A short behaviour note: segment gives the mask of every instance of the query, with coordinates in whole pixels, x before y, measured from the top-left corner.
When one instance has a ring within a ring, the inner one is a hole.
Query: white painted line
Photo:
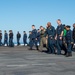
[[[56,63],[50,63],[46,64],[27,64],[15,65],[5,65],[8,67],[22,67],[33,66],[47,66],[56,65]]]
[[[32,64],[32,66],[45,66],[52,65],[56,65],[56,63],[49,63],[47,64]]]
[[[23,64],[25,65],[5,65],[8,67],[25,67],[29,65],[27,65]]]

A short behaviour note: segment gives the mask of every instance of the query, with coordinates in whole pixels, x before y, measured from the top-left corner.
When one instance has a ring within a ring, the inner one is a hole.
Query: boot
[[[72,53],[67,53],[66,57],[71,57],[72,55]]]
[[[72,53],[69,53],[69,56],[72,56]]]
[[[36,49],[39,50],[38,46],[37,45]]]
[[[66,57],[69,57],[69,53],[68,54],[67,52]]]

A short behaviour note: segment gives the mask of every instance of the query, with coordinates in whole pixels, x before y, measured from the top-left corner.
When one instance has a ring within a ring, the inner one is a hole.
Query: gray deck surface
[[[73,56],[68,58],[64,57],[66,56],[60,55],[61,56],[57,55],[47,54],[43,52],[44,53],[39,52],[35,50],[31,51],[28,50],[28,47],[16,47],[12,48],[6,47],[0,47],[0,75],[75,75],[75,52],[73,52]]]

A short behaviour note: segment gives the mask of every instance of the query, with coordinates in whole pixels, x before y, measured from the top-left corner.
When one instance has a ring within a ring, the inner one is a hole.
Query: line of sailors
[[[53,27],[49,21],[47,24],[46,29],[42,26],[41,25],[39,31],[38,29],[38,33],[37,35],[37,31],[34,24],[33,26],[32,24],[32,31],[28,32],[30,33],[29,37],[30,41],[29,42],[30,50],[33,50],[33,46],[35,45],[37,50],[41,51],[42,53],[43,49],[43,45],[44,46],[48,49],[47,50],[46,52],[50,54],[55,54],[60,55],[63,53],[60,51],[64,50],[65,53],[63,54],[67,57],[73,56],[72,55],[72,49],[74,44],[75,46],[74,42],[75,44],[75,24],[73,24],[74,30],[73,28],[73,33],[71,30],[69,25],[66,25],[66,26],[62,24],[60,19],[58,19],[57,22],[58,25],[56,29],[55,29],[54,25]],[[37,45],[39,42],[40,45],[39,46]]]
[[[6,45],[10,47],[14,47],[13,37],[14,35],[12,30],[9,30],[9,35],[8,34],[6,30],[4,31],[4,43],[2,43],[2,31],[0,30],[0,46],[3,46],[4,45],[4,46]],[[23,32],[24,34],[23,34],[23,43],[24,43],[24,46],[27,45],[27,35],[25,31]],[[16,38],[17,38],[17,46],[19,46],[20,45],[20,38],[21,38],[21,34],[19,33],[19,31],[17,32]],[[9,38],[9,43],[8,43],[8,38]],[[8,37],[9,36],[9,37]]]
[[[35,45],[36,49],[42,52],[43,51],[43,47],[44,45],[47,49],[47,51],[46,52],[50,54],[56,54],[61,55],[61,50],[64,50],[65,54],[63,54],[67,56],[66,57],[72,56],[72,53],[73,43],[75,46],[74,42],[75,44],[75,24],[73,24],[73,29],[74,27],[73,32],[71,30],[69,25],[66,25],[66,26],[62,24],[60,19],[58,19],[57,22],[58,25],[56,29],[54,28],[56,27],[52,26],[51,22],[48,22],[46,28],[42,27],[44,26],[40,26],[40,27],[37,31],[34,24],[33,26],[32,24],[32,31],[29,31],[29,38],[28,36],[29,40],[29,48],[30,46],[29,50],[33,50],[33,46]],[[13,39],[13,33],[11,29],[9,32],[9,46],[12,47],[14,46]],[[4,39],[4,46],[6,43],[8,47],[8,35],[6,31],[5,30]],[[27,35],[25,31],[24,32],[23,39],[24,45],[27,44]],[[16,36],[17,36],[17,45],[20,45],[20,41],[19,43],[21,36],[22,35],[18,32]],[[0,46],[2,45],[2,41],[1,43],[2,37],[2,33],[0,29]]]

